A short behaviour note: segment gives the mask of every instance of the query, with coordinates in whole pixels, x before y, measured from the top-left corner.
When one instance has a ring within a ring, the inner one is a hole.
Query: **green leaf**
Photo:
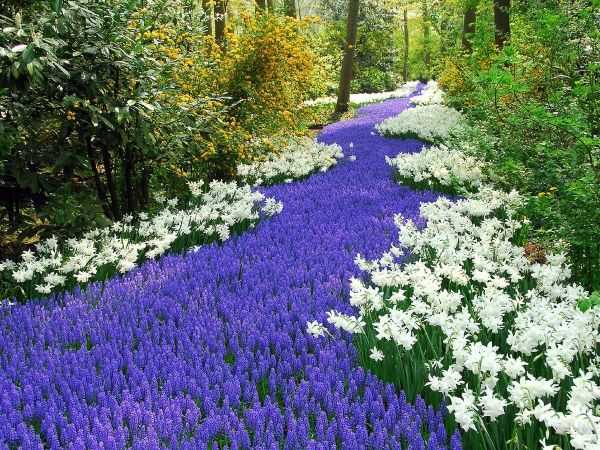
[[[578,302],[578,306],[581,311],[585,312],[590,309],[600,306],[600,291],[596,291],[591,294],[589,298],[581,299]]]

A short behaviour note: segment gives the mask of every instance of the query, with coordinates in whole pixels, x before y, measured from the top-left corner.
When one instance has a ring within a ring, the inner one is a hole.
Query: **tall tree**
[[[359,0],[349,0],[348,5],[348,10],[346,36],[346,42],[342,64],[338,93],[337,103],[334,113],[339,114],[346,112],[349,107],[351,82],[353,75],[353,67],[355,50],[357,33],[358,16],[359,8]]]
[[[423,61],[425,66],[426,76],[429,79],[431,72],[430,68],[431,64],[431,29],[429,9],[429,0],[421,0],[422,15],[423,27]]]
[[[275,7],[274,0],[267,0],[268,10],[269,14],[273,14],[275,11]]]
[[[404,42],[403,67],[403,78],[404,82],[407,82],[409,77],[409,40],[408,17],[408,11],[406,7],[403,10],[403,20]]]
[[[510,38],[511,33],[510,26],[510,0],[494,0],[494,10],[495,32],[495,40],[496,46],[501,50]]]
[[[476,22],[477,0],[467,0],[467,4],[465,5],[463,25],[462,40],[462,46],[464,50],[470,53],[472,50],[472,36],[474,35],[476,28]]]
[[[211,0],[202,0],[202,5],[206,18],[207,26],[206,33],[209,35],[214,35],[214,2]]]
[[[214,8],[215,14],[215,39],[221,46],[224,42],[226,23],[227,4],[227,0],[215,0]]]
[[[285,8],[286,14],[287,16],[296,18],[297,16],[296,0],[285,0]]]
[[[267,1],[265,0],[255,0],[256,6],[256,11],[257,13],[261,12],[265,12],[267,9]]]

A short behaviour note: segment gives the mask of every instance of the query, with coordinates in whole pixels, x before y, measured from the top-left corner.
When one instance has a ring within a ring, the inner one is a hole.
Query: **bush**
[[[534,239],[547,248],[568,247],[574,278],[591,290],[600,287],[600,207],[600,87],[599,81],[600,69],[596,62],[600,56],[600,28],[592,7],[583,5],[552,5],[540,3],[539,7],[515,10],[512,43],[498,54],[490,53],[484,44],[471,54],[446,65],[439,81],[448,93],[448,102],[464,110],[477,131],[467,140],[472,151],[492,162],[490,175],[500,186],[517,189],[530,195],[525,209],[535,228]],[[480,35],[475,42],[483,41]]]
[[[367,68],[360,70],[352,81],[352,92],[367,93],[383,92],[393,90],[397,84],[395,77],[390,72],[372,67],[367,67]]]
[[[153,191],[162,190],[175,197],[185,193],[188,180],[234,179],[238,163],[252,161],[254,146],[248,144],[281,129],[295,131],[301,124],[296,111],[306,96],[319,82],[314,69],[315,54],[309,49],[309,22],[273,16],[248,18],[236,35],[228,31],[225,47],[218,46],[213,38],[204,34],[204,17],[190,0],[112,1],[66,1],[37,3],[11,18],[1,17],[0,56],[0,149],[0,190],[9,212],[0,224],[4,238],[16,250],[50,234],[70,235],[153,207]]]

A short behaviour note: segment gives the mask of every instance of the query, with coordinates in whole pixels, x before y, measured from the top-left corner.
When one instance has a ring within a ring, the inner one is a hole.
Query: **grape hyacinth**
[[[353,260],[357,253],[373,258],[387,249],[395,238],[394,213],[418,221],[419,203],[436,199],[432,192],[415,192],[394,182],[383,157],[420,149],[418,141],[392,141],[371,133],[374,124],[408,107],[408,99],[396,99],[362,109],[358,118],[328,126],[319,138],[324,143],[338,143],[346,154],[357,154],[356,161],[347,160],[304,181],[263,188],[263,193],[285,203],[282,213],[221,244],[208,245],[184,255],[169,255],[136,268],[124,277],[48,300],[0,307],[0,449],[145,449],[335,449],[461,449],[460,435],[444,426],[444,413],[427,406],[420,398],[411,406],[402,394],[359,367],[351,339],[335,330],[334,339],[314,338],[305,330],[308,319],[324,321],[328,310],[348,311],[349,277],[359,275]]]

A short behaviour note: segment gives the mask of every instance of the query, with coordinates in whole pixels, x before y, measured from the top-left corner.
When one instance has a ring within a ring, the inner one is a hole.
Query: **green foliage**
[[[446,61],[440,80],[450,95],[448,101],[464,110],[478,131],[478,135],[466,138],[465,143],[473,151],[491,162],[493,180],[507,189],[515,188],[531,196],[525,211],[532,221],[536,240],[547,248],[564,247],[568,249],[575,279],[591,289],[600,287],[600,162],[600,67],[597,63],[600,55],[600,35],[598,18],[592,7],[583,4],[537,3],[535,8],[517,4],[513,12],[513,34],[510,46],[497,54],[490,45],[489,28],[482,26],[475,37],[474,53]]]
[[[0,16],[0,137],[0,200],[8,213],[0,218],[0,248],[14,247],[11,253],[49,234],[70,235],[153,207],[152,192],[159,190],[176,197],[186,190],[187,180],[233,179],[238,162],[252,160],[252,142],[281,129],[296,131],[302,126],[297,117],[297,107],[315,87],[315,55],[310,48],[311,38],[305,22],[281,17],[247,17],[235,34],[228,31],[226,46],[221,47],[206,33],[203,12],[193,0],[66,0],[53,2],[34,2],[8,17]]]
[[[352,83],[351,88],[354,93],[362,93],[381,92],[396,89],[398,82],[398,73],[400,48],[398,44],[398,19],[395,9],[386,3],[374,2],[369,2],[362,5],[360,11]],[[322,94],[332,94],[336,92],[340,71],[341,56],[345,38],[346,21],[345,4],[333,1],[324,1],[322,6],[330,21],[323,24],[320,34],[320,48],[323,55],[335,55],[335,62],[329,65],[329,74],[331,78],[326,84],[330,89]]]
[[[590,309],[600,306],[600,292],[598,291],[594,291],[590,297],[583,299],[581,299],[578,303],[578,305],[581,311],[584,312]]]

